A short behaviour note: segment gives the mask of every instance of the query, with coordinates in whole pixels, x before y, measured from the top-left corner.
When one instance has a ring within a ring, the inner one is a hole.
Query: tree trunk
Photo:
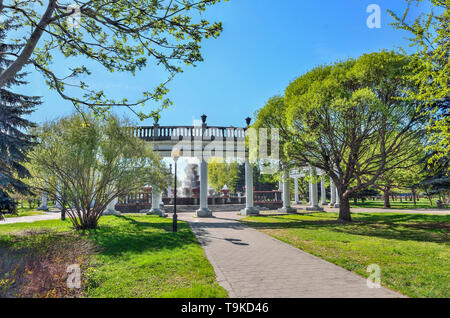
[[[351,222],[351,215],[350,210],[349,197],[347,196],[341,195],[343,196],[340,196],[339,218],[340,221],[349,222]]]
[[[357,202],[357,198],[356,195],[353,199],[353,202],[356,206]]]
[[[342,222],[351,222],[351,218],[349,198],[350,194],[346,193],[346,189],[344,189],[337,187],[337,194],[339,197],[339,215],[338,220]]]
[[[414,189],[412,189],[412,196],[414,205],[416,205],[416,194]]]
[[[95,229],[99,226],[98,225],[96,217],[94,215],[90,215],[88,218],[84,218],[81,223],[80,226],[82,230]]]
[[[385,189],[383,190],[384,198],[384,208],[389,208],[391,207],[389,197],[389,189]]]

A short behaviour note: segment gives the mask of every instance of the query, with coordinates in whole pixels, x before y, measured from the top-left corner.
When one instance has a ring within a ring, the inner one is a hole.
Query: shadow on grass
[[[130,252],[159,251],[165,249],[177,249],[190,244],[198,244],[188,225],[184,222],[178,222],[178,232],[172,233],[172,222],[150,222],[148,217],[141,221],[139,218],[132,218],[121,215],[113,217],[121,222],[112,222],[112,224],[104,224],[100,223],[98,229],[89,231],[88,235],[94,240],[101,250],[101,254],[108,255],[118,255]]]
[[[302,220],[301,215],[283,216],[261,216],[247,220],[241,220],[241,222],[249,226],[260,229],[320,229],[355,235],[379,237],[380,238],[408,241],[409,240],[450,244],[448,235],[450,228],[450,216],[425,215],[411,214],[391,214],[393,215],[369,214],[361,213],[353,216],[353,222],[345,223],[338,222],[337,219],[330,219],[330,216],[320,213],[302,214],[309,218]],[[311,220],[311,217],[317,217],[317,220]],[[260,217],[262,222],[257,221]]]
[[[436,203],[431,204],[428,202],[421,202],[414,205],[412,201],[405,201],[401,202],[397,201],[391,201],[391,207],[385,208],[383,202],[377,201],[367,201],[363,203],[361,201],[355,204],[350,202],[351,208],[372,208],[387,209],[387,210],[392,209],[401,209],[414,210],[418,209],[431,210],[436,210],[437,208]],[[441,210],[448,210],[448,208],[440,209]]]

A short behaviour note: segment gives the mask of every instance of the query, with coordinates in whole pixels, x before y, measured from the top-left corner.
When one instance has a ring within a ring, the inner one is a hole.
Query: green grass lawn
[[[413,201],[405,200],[403,199],[401,203],[400,200],[395,200],[397,201],[390,200],[391,209],[436,209],[437,207],[436,202],[436,198],[432,200],[432,206],[428,199],[424,199],[422,198],[416,202],[416,205],[414,205]],[[378,208],[384,208],[384,200],[367,200],[363,203],[359,199],[357,204],[354,204],[352,199],[350,201],[351,208],[352,207]],[[448,207],[445,209],[450,209]]]
[[[18,217],[27,216],[45,214],[41,211],[37,210],[37,208],[21,207],[19,206],[17,209],[17,215],[13,214],[4,214],[2,215],[6,218]]]
[[[28,242],[36,242],[36,233],[33,239],[27,239],[27,231],[34,230],[49,230],[54,231],[42,235],[40,240],[45,242],[53,240],[62,233],[70,235],[75,243],[86,241],[95,246],[95,251],[90,258],[84,274],[84,288],[83,296],[92,297],[227,297],[226,291],[216,283],[214,270],[206,258],[202,249],[186,222],[179,222],[179,233],[172,233],[172,220],[153,216],[126,215],[128,216],[105,216],[100,219],[99,228],[84,235],[71,231],[69,221],[52,220],[29,223],[21,223],[0,225],[0,245],[12,250],[31,246]]]
[[[432,215],[376,213],[363,213],[353,214],[354,222],[347,224],[336,223],[337,213],[311,213],[302,215],[289,215],[248,217],[242,220],[246,224],[272,236],[317,256],[363,276],[368,277],[366,270],[369,264],[378,264],[382,270],[381,284],[410,297],[450,297],[450,247],[449,240],[450,216]]]

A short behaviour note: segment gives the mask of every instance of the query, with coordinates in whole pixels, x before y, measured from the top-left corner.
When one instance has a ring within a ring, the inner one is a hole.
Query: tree
[[[223,162],[223,160],[213,159],[208,164],[208,181],[210,185],[214,188],[217,193],[226,185],[230,189],[231,193],[236,191],[236,186],[238,179],[239,170],[237,162],[230,162],[232,163]]]
[[[202,60],[200,43],[205,38],[217,38],[222,30],[221,23],[210,23],[203,19],[197,20],[195,13],[201,14],[209,6],[216,4],[219,0],[188,0],[176,1],[154,0],[76,0],[72,1],[42,0],[17,1],[12,0],[0,0],[0,16],[5,17],[12,17],[20,28],[10,36],[19,36],[15,39],[19,45],[1,52],[15,59],[0,75],[0,87],[2,87],[27,65],[31,65],[44,76],[50,88],[56,90],[61,97],[72,102],[77,109],[88,107],[98,114],[105,114],[111,106],[121,106],[130,108],[142,119],[151,116],[158,116],[158,110],[147,112],[136,112],[132,107],[150,102],[161,103],[160,107],[164,108],[171,104],[170,100],[164,97],[168,91],[167,81],[158,86],[152,91],[144,91],[140,100],[128,101],[126,97],[118,101],[108,97],[104,91],[91,88],[84,79],[91,74],[90,65],[98,64],[110,72],[128,72],[132,74],[146,67],[150,60],[168,72],[168,81],[177,73],[182,71],[181,64],[193,65]],[[61,55],[67,58],[67,65],[75,64],[78,66],[65,69],[60,65],[52,65],[53,57]]]
[[[433,151],[430,162],[449,155],[450,147],[450,123],[449,108],[450,88],[449,84],[450,72],[449,62],[450,54],[450,2],[446,0],[407,0],[408,5],[406,10],[401,17],[392,11],[388,10],[395,21],[392,25],[396,28],[409,32],[413,37],[409,39],[412,45],[416,50],[412,57],[412,65],[414,69],[408,76],[410,80],[418,84],[420,90],[414,91],[408,91],[409,96],[428,103],[428,107],[424,109],[429,116],[428,130],[429,138],[428,150]],[[414,19],[409,20],[409,12],[413,4],[425,3],[429,5],[429,11],[423,13]]]
[[[421,171],[423,170],[424,142],[420,140],[412,140],[412,142],[403,144],[402,147],[405,147],[416,150],[412,153],[407,153],[407,157],[402,159],[403,163],[402,164],[391,169],[388,169],[379,176],[373,185],[374,188],[382,191],[384,198],[384,207],[387,208],[391,207],[389,197],[392,190],[397,189],[399,190],[404,189],[408,189],[412,191],[413,195],[415,195],[415,187],[420,181],[422,177]],[[389,166],[391,162],[386,162],[387,166]]]
[[[368,197],[374,197],[378,195],[379,193],[377,190],[369,188],[361,190],[355,192],[350,196],[353,198],[354,202],[354,204],[357,204],[359,198],[364,204],[364,202],[367,198]]]
[[[262,174],[261,169],[259,164],[254,164],[256,165],[252,165],[252,169],[254,185],[255,190],[260,191],[269,191],[273,190],[278,186],[278,182],[275,178],[275,175],[267,174]],[[245,165],[246,164],[242,163],[238,165],[239,172],[238,173],[238,177],[236,185],[236,191],[240,192],[244,191],[245,185]]]
[[[29,156],[34,168],[32,171],[37,190],[46,191],[57,200],[66,211],[75,229],[91,229],[97,227],[98,221],[108,204],[116,198],[136,190],[147,184],[158,184],[164,188],[168,178],[168,171],[157,155],[153,153],[150,146],[130,133],[127,127],[129,123],[112,116],[98,121],[91,116],[78,114],[66,117],[56,122],[52,122],[39,127],[35,131],[39,144]]]
[[[256,190],[261,191],[269,191],[274,190],[278,188],[278,180],[276,180],[276,175],[272,174],[262,174],[259,165],[255,165],[253,170],[254,172],[254,185]],[[245,173],[245,166],[243,165],[242,164],[243,168],[243,169]]]
[[[26,73],[17,73],[0,88],[0,204],[5,210],[9,206],[13,207],[15,204],[10,194],[15,192],[24,195],[32,194],[28,187],[21,179],[29,177],[29,173],[24,164],[26,160],[26,154],[33,145],[32,136],[23,131],[35,125],[22,117],[32,112],[41,102],[39,97],[30,96],[14,93],[11,89],[21,85],[28,84],[25,80]],[[11,20],[7,20],[0,29],[0,74],[14,62],[4,56],[4,52],[19,49],[20,45],[5,43],[7,30],[16,30],[17,26],[13,24]]]
[[[404,147],[416,139],[422,128],[420,105],[414,101],[408,100],[404,92],[405,87],[413,88],[413,84],[405,79],[404,74],[410,72],[408,57],[397,53],[383,51],[379,53],[366,54],[355,60],[351,59],[331,65],[318,67],[298,78],[288,86],[285,93],[287,122],[294,138],[287,146],[287,153],[292,158],[323,170],[328,173],[336,186],[340,200],[339,221],[351,221],[349,199],[352,193],[368,188],[384,173],[392,169],[401,167],[408,155],[417,150],[413,147]]]
[[[411,190],[413,196],[415,196],[415,189],[416,185],[420,182],[421,176],[420,172],[422,168],[420,164],[420,161],[415,158],[412,160],[410,159],[405,161],[405,164],[401,167],[395,169],[389,170],[382,174],[374,183],[373,187],[383,192],[384,200],[384,207],[387,208],[391,207],[390,202],[389,196],[392,190],[397,189],[407,189]]]
[[[448,197],[450,193],[450,177],[449,173],[450,169],[450,161],[448,157],[443,157],[436,160],[432,161],[432,163],[427,164],[423,170],[424,178],[418,183],[418,187],[422,188],[425,192],[430,201],[430,205],[432,205],[431,199],[433,195],[438,195],[442,198],[444,203],[448,203]],[[432,153],[428,155],[429,157]]]
[[[279,145],[279,161],[276,165],[280,165],[282,170],[289,169],[292,163],[290,158],[286,155],[286,146],[292,139],[292,134],[287,125],[286,112],[287,107],[283,96],[277,95],[270,98],[263,107],[258,110],[255,115],[255,122],[251,127],[257,129],[278,129],[279,135],[278,139]],[[278,180],[282,179],[281,175],[282,171],[275,176]],[[268,148],[271,147],[270,143],[273,139],[268,139]],[[265,162],[260,162],[260,164],[265,164]],[[270,180],[272,183],[276,180]],[[274,164],[269,162],[266,164]],[[261,140],[258,137],[258,142]]]

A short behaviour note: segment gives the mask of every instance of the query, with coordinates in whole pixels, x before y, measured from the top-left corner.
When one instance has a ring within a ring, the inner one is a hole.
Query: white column
[[[168,194],[167,195],[169,199],[171,196],[172,189],[170,183],[170,181],[167,188],[167,192]]]
[[[335,191],[336,195],[336,202],[334,206],[334,207],[339,208],[340,206],[340,200],[337,188],[336,189]]]
[[[241,211],[241,215],[257,215],[259,214],[259,210],[254,207],[253,188],[253,170],[247,157],[245,160],[245,172],[246,204],[246,208],[242,210]]]
[[[296,209],[291,208],[290,198],[289,177],[289,173],[287,169],[286,168],[283,172],[282,178],[283,190],[282,196],[283,200],[283,207],[279,210],[280,212],[289,213],[295,213]]]
[[[298,178],[294,178],[294,196],[295,196],[294,200],[295,204],[300,204],[299,195],[298,182]]]
[[[48,209],[47,203],[48,199],[47,192],[45,191],[43,191],[41,195],[41,205],[38,209],[38,210],[42,210],[47,211]]]
[[[59,201],[61,198],[61,192],[62,188],[61,181],[58,181],[57,185],[56,200],[57,200],[55,205],[54,208],[61,209],[62,207]]]
[[[160,215],[158,216],[164,217],[166,216],[165,212],[160,208],[160,202],[161,192],[157,187],[153,186],[152,187],[152,205],[151,203],[152,208],[151,209],[147,214]]]
[[[321,203],[322,205],[326,205],[326,195],[325,182],[323,174],[321,177]]]
[[[307,207],[307,210],[314,211],[320,211],[324,210],[318,205],[318,184],[314,182],[311,182],[310,189],[311,202],[309,207]],[[310,167],[310,176],[314,177],[316,176],[315,169],[316,168]]]
[[[160,192],[159,199],[159,207],[162,208],[164,207],[163,196],[163,192]]]
[[[329,207],[333,207],[335,205],[336,201],[336,188],[332,179],[330,177],[330,187],[331,201],[329,205],[331,206]]]
[[[308,199],[309,201],[308,200],[309,205],[312,205],[312,193],[313,189],[312,191],[313,185],[312,187],[312,182],[309,182],[309,189],[307,190],[309,190],[308,194],[309,193]]]
[[[207,166],[207,162],[202,157],[200,164],[200,207],[197,211],[197,217],[212,217],[212,212],[208,208],[208,185]]]

